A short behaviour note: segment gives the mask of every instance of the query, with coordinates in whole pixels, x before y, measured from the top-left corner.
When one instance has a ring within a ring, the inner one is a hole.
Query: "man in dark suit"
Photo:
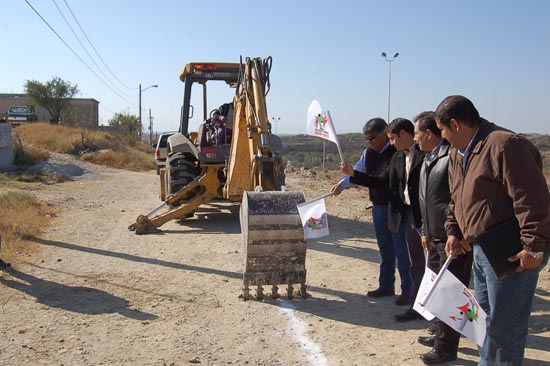
[[[373,176],[353,169],[352,165],[348,163],[342,163],[341,168],[343,173],[351,177],[349,182],[369,187],[389,187],[389,204],[388,227],[396,236],[397,240],[406,241],[409,256],[411,261],[410,270],[412,285],[409,293],[402,293],[400,305],[408,305],[413,303],[424,273],[425,264],[424,255],[421,243],[419,230],[422,225],[418,194],[420,170],[425,155],[414,142],[414,125],[410,120],[403,118],[397,118],[390,123],[386,130],[388,138],[397,151],[393,156],[386,172],[381,176]],[[396,320],[402,322],[422,318],[411,306],[406,312],[396,315]]]

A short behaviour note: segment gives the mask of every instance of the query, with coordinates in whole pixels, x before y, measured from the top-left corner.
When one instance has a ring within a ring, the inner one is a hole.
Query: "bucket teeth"
[[[243,286],[242,289],[242,297],[245,301],[249,300],[250,296],[250,291],[249,287],[245,286]]]
[[[263,291],[263,287],[261,286],[257,286],[256,294],[256,298],[259,300],[263,299],[264,296]]]
[[[289,300],[293,298],[293,287],[291,283],[289,283],[287,287],[287,297]]]
[[[272,299],[276,299],[278,296],[278,286],[274,285],[273,284],[272,289],[271,295]]]

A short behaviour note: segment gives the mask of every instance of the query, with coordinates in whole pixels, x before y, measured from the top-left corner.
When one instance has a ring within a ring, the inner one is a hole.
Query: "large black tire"
[[[166,161],[168,185],[167,190],[168,190],[167,195],[174,194],[180,190],[195,179],[196,175],[196,168],[194,159],[182,153],[174,153],[169,155]],[[185,198],[174,203],[170,206],[178,206],[195,196],[197,192],[190,192]]]

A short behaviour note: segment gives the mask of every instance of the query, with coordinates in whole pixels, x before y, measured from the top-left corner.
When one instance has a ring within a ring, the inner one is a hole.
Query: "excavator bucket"
[[[256,293],[256,298],[261,299],[263,295],[263,286],[272,286],[271,295],[275,299],[278,295],[278,285],[283,284],[287,285],[287,298],[293,298],[293,284],[300,284],[301,297],[306,297],[306,274],[305,263],[307,242],[304,237],[304,233],[297,207],[298,204],[305,202],[304,192],[299,191],[266,191],[262,192],[245,192],[242,199],[240,215],[241,227],[244,240],[246,262],[243,283],[243,297],[246,301],[250,296],[250,286],[257,286]]]

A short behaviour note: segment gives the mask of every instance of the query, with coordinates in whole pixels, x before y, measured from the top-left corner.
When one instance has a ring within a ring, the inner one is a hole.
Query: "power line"
[[[74,19],[77,24],[95,53],[101,61],[105,67],[116,80],[123,86],[131,90],[136,90],[137,88],[128,86],[119,79],[112,71],[103,59],[89,38],[81,25],[74,14],[71,8],[67,2],[68,1],[64,0],[65,4],[69,10]]]
[[[110,79],[103,71],[96,62],[92,56],[82,42],[61,10],[55,0],[52,0],[52,1],[62,17],[69,28],[77,40],[88,56],[97,68],[98,70],[103,76],[107,82],[120,93],[127,97],[134,97],[131,95],[126,94],[119,89]]]
[[[107,82],[120,93],[127,97],[134,97],[125,93],[116,86],[104,72],[94,59],[82,42],[77,34],[74,30],[70,23],[67,19],[55,0],[52,1],[62,17],[82,48],[86,53],[97,69],[103,76]]]
[[[91,72],[106,86],[118,96],[123,100],[132,105],[136,107],[138,106],[135,103],[131,102],[125,98],[114,89],[108,84],[80,57],[67,43],[53,28],[41,15],[28,1],[29,0],[24,0],[29,6],[40,18],[50,29],[62,42],[74,55],[74,56],[78,58],[81,63]]]

